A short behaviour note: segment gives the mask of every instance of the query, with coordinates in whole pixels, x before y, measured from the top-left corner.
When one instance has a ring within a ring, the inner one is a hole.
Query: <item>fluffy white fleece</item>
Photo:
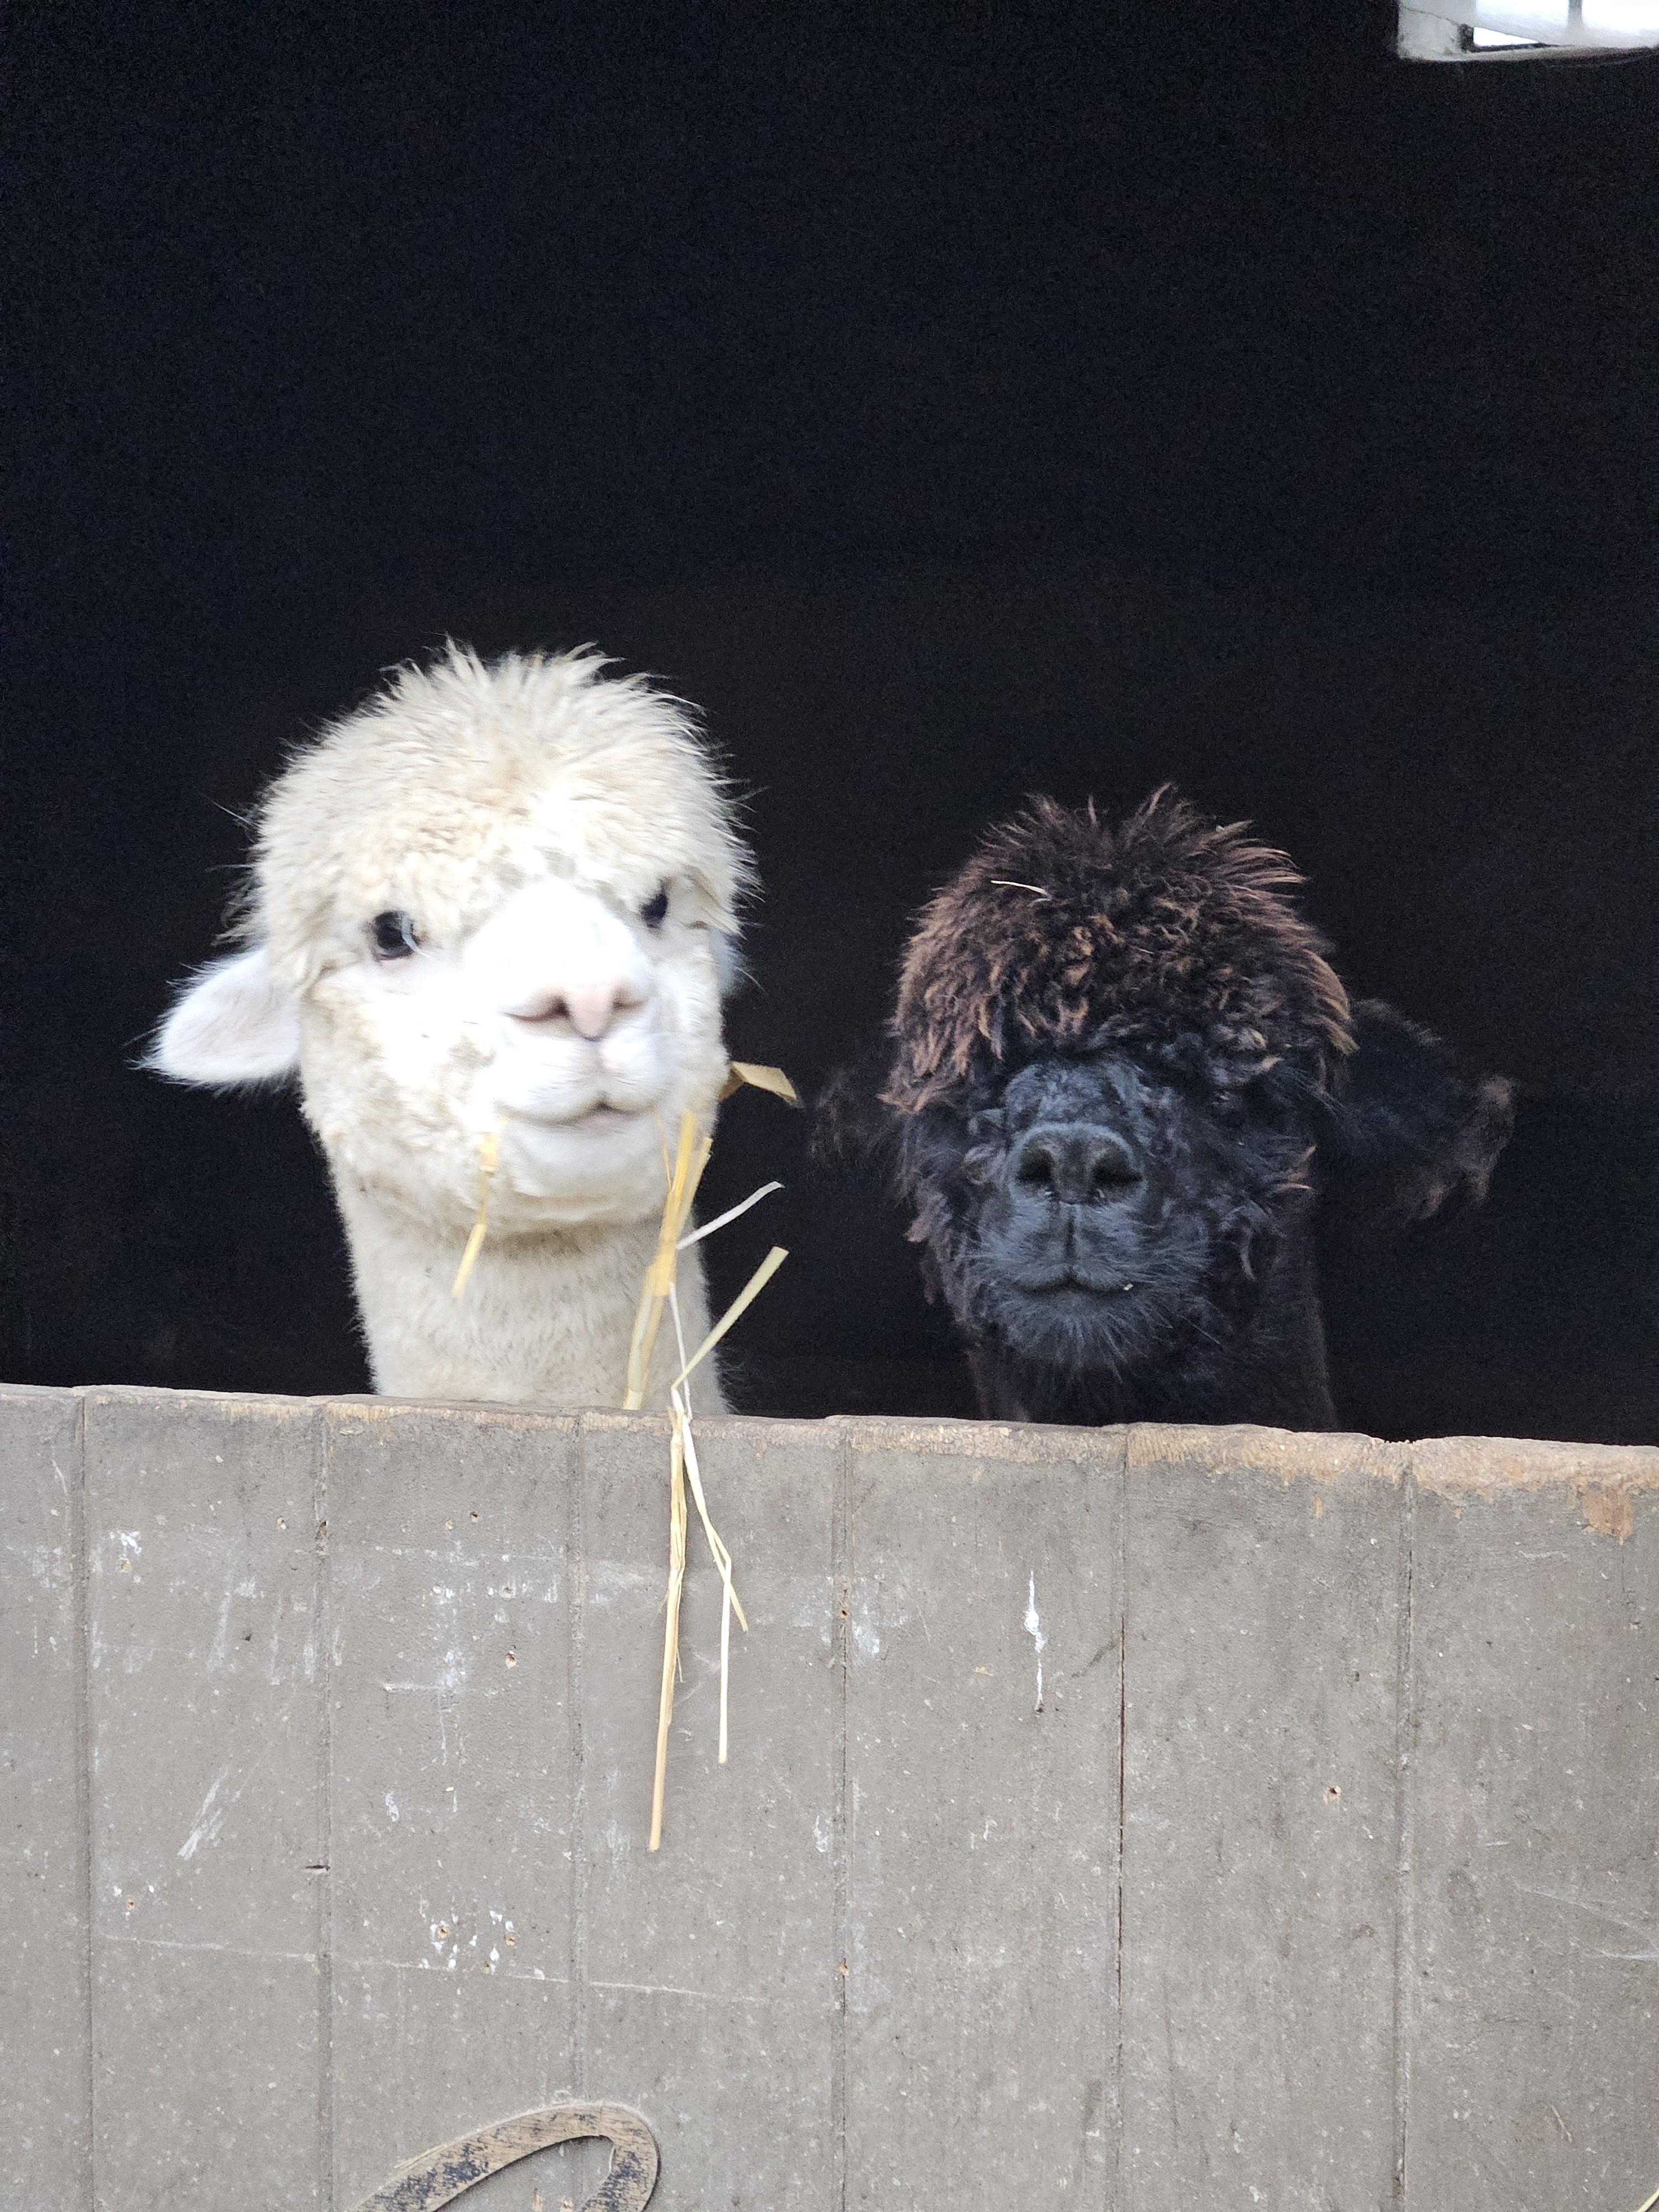
[[[346,1231],[377,1389],[398,1395],[582,1405],[620,1402],[632,1319],[664,1195],[664,1160],[685,1109],[710,1127],[726,1066],[720,999],[750,865],[719,776],[684,707],[638,679],[606,677],[599,655],[507,656],[491,665],[454,646],[428,668],[408,667],[293,759],[262,805],[238,951],[188,984],[161,1030],[151,1065],[179,1080],[224,1086],[298,1073],[303,1109],[326,1154]],[[450,1289],[477,1204],[481,1140],[494,1130],[501,1142],[483,1251],[462,1297]],[[699,1252],[683,1258],[680,1297],[689,1343],[708,1324]],[[661,1404],[674,1356],[669,1330],[660,1336],[647,1402]]]

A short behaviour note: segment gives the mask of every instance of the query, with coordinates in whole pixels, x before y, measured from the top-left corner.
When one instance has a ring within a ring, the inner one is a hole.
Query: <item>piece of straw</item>
[[[699,1139],[695,1115],[683,1112],[672,1163],[663,1133],[665,1192],[657,1245],[642,1285],[629,1346],[623,1409],[642,1408],[664,1306],[671,1310],[680,1367],[670,1385],[670,1553],[649,1850],[660,1848],[669,1739],[679,1664],[679,1629],[687,1549],[687,1479],[722,1585],[718,1757],[727,1763],[730,1628],[733,1614],[745,1633],[749,1625],[733,1588],[732,1555],[712,1523],[692,1430],[690,1376],[746,1310],[788,1255],[775,1246],[696,1352],[687,1358],[677,1292],[678,1252],[738,1217],[782,1185],[770,1182],[702,1228],[687,1233],[692,1208],[712,1149],[713,1132]],[[745,1083],[799,1104],[793,1086],[780,1069],[731,1062],[721,1100]],[[482,1242],[483,1209],[476,1239]]]
[[[793,1105],[799,1105],[799,1095],[790,1080],[781,1069],[773,1066],[733,1061],[729,1063],[727,1077],[719,1097],[721,1103],[745,1085],[767,1091]]]
[[[660,1849],[668,1747],[679,1662],[678,1636],[687,1552],[686,1478],[689,1472],[692,1493],[722,1583],[722,1605],[718,1758],[720,1764],[726,1764],[728,1747],[728,1692],[730,1665],[730,1623],[734,1613],[745,1634],[749,1626],[732,1586],[732,1557],[713,1526],[701,1478],[690,1416],[678,1385],[671,1393],[670,1571],[665,1612],[665,1636],[660,1687],[649,1851]]]
[[[684,1232],[712,1146],[712,1134],[697,1142],[696,1118],[689,1110],[682,1114],[676,1156],[669,1178],[656,1251],[645,1278],[631,1338],[623,1405],[624,1410],[640,1410],[643,1406],[651,1363],[664,1305],[675,1279],[678,1243]]]
[[[724,1591],[723,1605],[728,1613],[734,1613],[744,1632],[747,1634],[749,1625],[732,1584],[732,1557],[712,1522],[706,1501],[693,1435],[690,1411],[678,1387],[671,1393],[673,1405],[680,1410],[687,1474],[711,1553],[723,1581]],[[720,1763],[726,1763],[725,1713],[729,1646],[729,1620],[722,1627],[721,1697],[722,1717]]]
[[[676,1344],[681,1365],[684,1366],[686,1355],[682,1322],[676,1286],[671,1285],[668,1298],[669,1310],[672,1319]],[[690,1389],[687,1383],[682,1395],[685,1413],[689,1419],[692,1410]],[[676,1390],[670,1389],[671,1404],[675,1401]]]
[[[478,1210],[452,1287],[452,1299],[460,1298],[473,1269],[487,1233],[490,1182],[499,1164],[501,1138],[498,1131],[484,1132],[479,1141],[480,1177]]]
[[[780,1181],[774,1180],[761,1186],[745,1199],[708,1223],[680,1237],[678,1249],[684,1250],[738,1218],[765,1197],[784,1188]]]
[[[674,1380],[676,1384],[683,1383],[708,1354],[714,1348],[788,1256],[787,1248],[774,1246],[755,1271],[749,1281]]]
[[[1655,2212],[1655,2208],[1659,2206],[1659,2188],[1656,2188],[1638,2209],[1637,2212]]]
[[[749,1626],[732,1585],[732,1555],[713,1524],[703,1489],[692,1431],[690,1381],[671,1389],[671,1404],[683,1425],[683,1439],[687,1471],[710,1552],[720,1573],[723,1585],[720,1698],[719,1763],[726,1764],[731,1619],[734,1612],[745,1635]],[[685,1366],[686,1353],[677,1292],[671,1288],[669,1301],[681,1364]]]
[[[660,1846],[669,1735],[672,1717],[681,1600],[685,1570],[687,1518],[683,1430],[680,1419],[675,1419],[671,1435],[670,1567],[665,1621],[664,1655],[655,1759],[649,1850],[654,1853]]]
[[[690,1417],[682,1415],[682,1434],[684,1459],[693,1495],[722,1583],[718,1764],[727,1762],[728,1736],[728,1700],[731,1621],[734,1614],[745,1635],[748,1632],[748,1623],[732,1583],[732,1557],[712,1524],[703,1490]]]
[[[775,1247],[690,1361],[685,1357],[676,1287],[671,1279],[667,1292],[683,1367],[670,1387],[671,1431],[670,1564],[649,1851],[659,1850],[668,1742],[678,1656],[678,1630],[686,1558],[686,1479],[689,1472],[691,1492],[722,1583],[721,1644],[718,1759],[726,1764],[729,1737],[730,1623],[733,1613],[745,1634],[749,1626],[732,1585],[732,1557],[712,1522],[697,1461],[686,1391],[690,1373],[719,1341],[788,1255],[783,1248]]]

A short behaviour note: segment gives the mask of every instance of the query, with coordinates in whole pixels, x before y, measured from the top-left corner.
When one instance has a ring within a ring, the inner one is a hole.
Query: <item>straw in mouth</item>
[[[771,1181],[700,1229],[689,1229],[692,1206],[713,1147],[713,1133],[700,1134],[696,1115],[682,1112],[673,1162],[665,1161],[666,1189],[656,1248],[645,1275],[630,1340],[623,1401],[624,1411],[642,1409],[664,1310],[672,1312],[679,1366],[668,1387],[671,1424],[669,1570],[649,1849],[660,1846],[668,1742],[679,1662],[678,1638],[689,1518],[687,1482],[722,1583],[718,1762],[727,1760],[730,1627],[733,1615],[745,1633],[749,1626],[733,1587],[732,1555],[712,1523],[692,1430],[690,1378],[757,1297],[787,1256],[785,1248],[774,1246],[726,1311],[689,1357],[681,1330],[676,1283],[679,1252],[743,1215],[782,1185]],[[478,1210],[452,1287],[452,1298],[462,1297],[488,1233],[490,1185],[500,1163],[501,1134],[492,1129],[480,1137]],[[798,1104],[795,1089],[781,1069],[733,1061],[720,1096],[721,1102],[745,1084]]]
[[[479,1200],[476,1219],[465,1249],[450,1293],[453,1299],[460,1297],[471,1274],[487,1234],[490,1183],[499,1164],[501,1141],[500,1132],[493,1130],[484,1133],[479,1141]]]
[[[689,1521],[688,1486],[722,1583],[718,1763],[727,1760],[730,1631],[732,1616],[746,1633],[748,1624],[732,1584],[732,1557],[713,1523],[702,1478],[692,1423],[690,1378],[746,1310],[788,1255],[775,1245],[693,1353],[687,1355],[676,1292],[678,1252],[741,1215],[781,1185],[770,1182],[699,1231],[688,1229],[695,1198],[712,1149],[712,1133],[700,1137],[695,1115],[682,1113],[674,1158],[667,1167],[667,1186],[656,1250],[646,1273],[630,1342],[623,1409],[642,1408],[664,1309],[672,1316],[679,1367],[668,1386],[670,1418],[669,1563],[649,1845],[653,1853],[660,1848],[669,1737],[679,1666],[679,1629]],[[797,1093],[781,1070],[733,1062],[721,1099],[745,1083],[797,1103]]]

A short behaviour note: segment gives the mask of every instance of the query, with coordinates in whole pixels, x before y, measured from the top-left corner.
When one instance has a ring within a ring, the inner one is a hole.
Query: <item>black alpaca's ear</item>
[[[1514,1128],[1513,1087],[1504,1077],[1464,1078],[1443,1042],[1381,1001],[1362,1001],[1352,1009],[1357,1048],[1340,1069],[1329,1117],[1316,1149],[1322,1188],[1343,1212],[1378,1221],[1411,1222],[1428,1218],[1450,1200],[1484,1200],[1494,1167]]]
[[[816,1165],[840,1175],[884,1185],[889,1181],[898,1158],[901,1115],[883,1103],[879,1095],[887,1078],[890,1055],[886,1048],[879,1046],[832,1071],[812,1103],[810,1154]]]

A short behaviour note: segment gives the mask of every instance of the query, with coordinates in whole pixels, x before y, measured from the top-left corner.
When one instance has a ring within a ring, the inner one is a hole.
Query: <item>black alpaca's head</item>
[[[1276,1253],[1310,1203],[1308,1102],[1291,1080],[1230,1085],[1228,1068],[1200,1052],[1176,1058],[1111,1042],[1079,1055],[1037,1054],[1005,1082],[922,1110],[906,1132],[902,1158],[934,1277],[969,1336],[1002,1347],[1038,1387],[1036,1370],[1068,1378],[1123,1376],[1175,1362],[1206,1370],[1273,1284]]]
[[[897,1127],[899,1173],[932,1289],[947,1301],[970,1346],[985,1412],[1042,1419],[1262,1419],[1310,1427],[1331,1424],[1310,1233],[1312,1209],[1333,1175],[1407,1213],[1431,1211],[1456,1185],[1480,1192],[1508,1131],[1508,1087],[1461,1084],[1437,1042],[1380,1006],[1352,1008],[1322,939],[1286,896],[1297,879],[1285,859],[1161,793],[1119,826],[1043,799],[999,830],[927,908],[906,951],[883,1101]]]

